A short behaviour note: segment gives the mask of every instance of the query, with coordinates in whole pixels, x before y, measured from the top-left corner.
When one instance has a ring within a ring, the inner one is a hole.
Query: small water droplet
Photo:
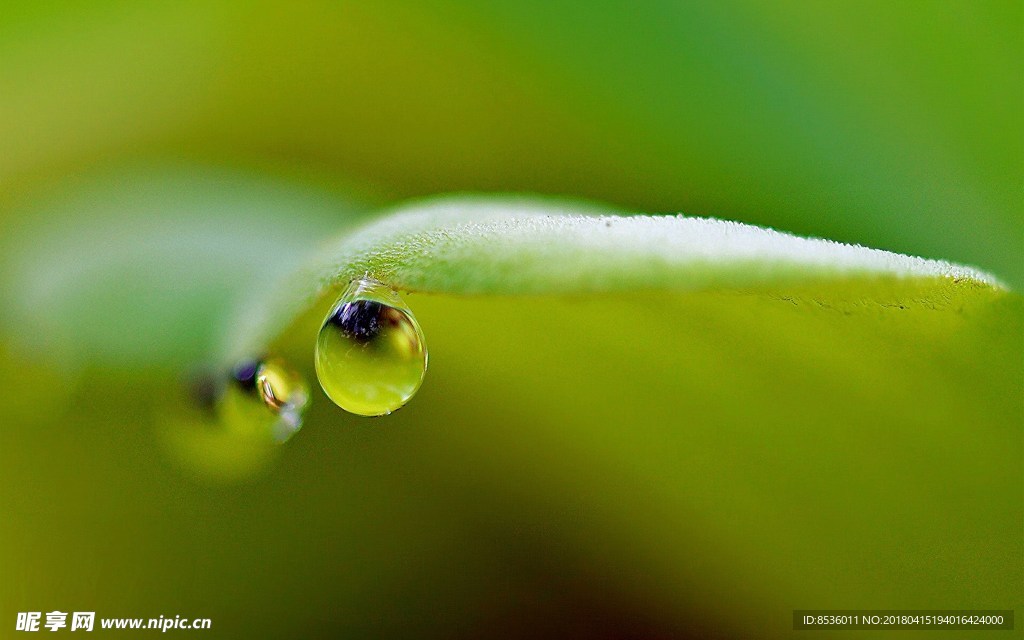
[[[301,427],[303,413],[309,400],[308,387],[300,375],[276,357],[241,361],[232,369],[230,382],[225,387],[216,401],[214,408],[218,416],[227,428],[248,433],[254,431],[259,435],[269,435],[275,442],[285,442]]]
[[[161,439],[171,458],[187,472],[198,478],[233,482],[248,479],[267,467],[279,452],[279,445],[298,431],[310,397],[307,382],[285,362],[277,358],[255,358],[239,362],[229,370],[201,370],[192,372],[185,378],[181,393],[172,394],[165,409],[160,412]]]
[[[340,407],[352,413],[364,416],[377,416],[389,414],[409,401],[420,387],[427,367],[427,351],[422,330],[409,308],[393,289],[375,280],[365,278],[353,281],[332,307],[321,328],[317,339],[315,362],[318,379],[325,393]]]

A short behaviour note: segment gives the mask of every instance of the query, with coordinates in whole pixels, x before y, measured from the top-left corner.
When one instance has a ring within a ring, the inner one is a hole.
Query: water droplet
[[[278,453],[280,444],[290,438],[301,426],[303,413],[309,402],[309,389],[303,378],[277,357],[243,360],[227,371],[192,371],[185,379],[180,393],[170,395],[159,417],[161,440],[171,458],[187,472],[201,479],[232,482],[245,480],[266,469]]]
[[[317,340],[315,362],[318,379],[325,393],[340,407],[352,413],[365,416],[387,415],[407,403],[420,387],[427,367],[427,351],[422,330],[408,307],[393,289],[375,280],[365,278],[352,282],[332,307],[321,328]]]
[[[300,375],[277,358],[240,361],[232,370],[229,382],[223,389],[214,404],[214,410],[224,425],[229,429],[245,433],[254,433],[258,436],[268,436],[276,442],[285,442],[301,427],[302,416],[309,399],[308,387]]]

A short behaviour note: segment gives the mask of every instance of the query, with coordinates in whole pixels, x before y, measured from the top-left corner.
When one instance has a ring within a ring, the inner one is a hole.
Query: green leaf
[[[614,216],[597,207],[513,199],[455,198],[400,209],[329,244],[309,268],[275,288],[231,325],[238,354],[267,335],[272,348],[305,365],[327,306],[347,280],[367,274],[404,290],[426,333],[432,367],[418,396],[396,415],[372,423],[386,452],[361,450],[377,473],[423,483],[415,498],[427,509],[498,530],[495,549],[521,543],[570,575],[597,575],[619,601],[644,602],[640,610],[675,629],[697,614],[742,636],[763,634],[766,620],[787,620],[793,608],[979,607],[1018,602],[1021,596],[1021,418],[1024,306],[1020,297],[1003,289],[993,277],[970,268],[719,221],[680,217]],[[337,423],[348,430],[366,422],[343,414],[320,395],[304,434]]]
[[[239,357],[269,341],[314,302],[319,309],[349,281],[367,274],[400,290],[464,295],[611,294],[635,291],[693,291],[714,288],[759,288],[767,292],[795,282],[829,280],[824,291],[837,291],[848,280],[870,276],[874,278],[932,280],[936,292],[945,291],[949,280],[968,290],[980,286],[1002,288],[996,278],[974,268],[817,239],[808,239],[736,222],[680,216],[623,216],[600,206],[549,200],[463,196],[404,206],[329,243],[305,269],[267,288],[232,322],[230,354]],[[883,287],[875,293],[879,303],[893,298]]]

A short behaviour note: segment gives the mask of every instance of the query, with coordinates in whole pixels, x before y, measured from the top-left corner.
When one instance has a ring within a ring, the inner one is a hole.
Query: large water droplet
[[[321,328],[317,340],[315,362],[318,379],[325,393],[340,407],[352,413],[365,416],[385,415],[401,407],[412,398],[421,385],[427,366],[427,352],[423,333],[409,308],[393,289],[375,280],[365,278],[352,282],[332,307]]]

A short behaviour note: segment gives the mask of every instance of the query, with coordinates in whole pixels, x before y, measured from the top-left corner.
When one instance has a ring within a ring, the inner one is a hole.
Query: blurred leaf
[[[303,256],[326,235],[363,216],[370,208],[357,199],[250,172],[206,165],[164,162],[111,167],[84,173],[18,211],[18,219],[0,239],[0,282],[4,282],[3,322],[22,350],[71,368],[88,365],[145,366],[176,370],[200,360],[208,353],[220,322],[239,296],[298,267]]]

